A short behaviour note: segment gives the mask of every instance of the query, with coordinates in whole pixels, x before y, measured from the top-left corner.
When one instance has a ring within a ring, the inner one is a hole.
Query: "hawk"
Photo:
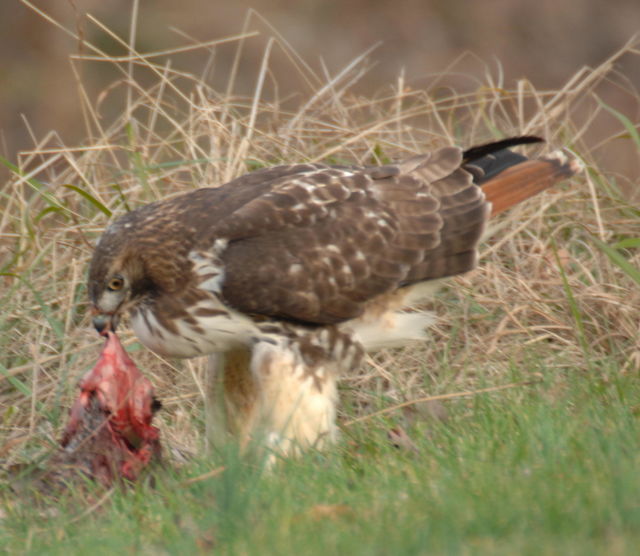
[[[258,437],[282,454],[325,444],[336,438],[337,379],[361,363],[363,353],[423,338],[431,315],[411,308],[433,288],[434,281],[471,270],[477,265],[478,245],[490,217],[568,177],[580,169],[579,163],[559,151],[533,160],[512,151],[508,147],[543,141],[526,135],[470,148],[446,147],[393,164],[378,166],[346,166],[311,163],[265,168],[240,177],[222,186],[197,189],[138,208],[111,223],[98,242],[89,268],[89,292],[97,331],[114,330],[122,313],[128,312],[133,330],[144,345],[163,356],[186,358],[210,355],[211,386],[205,400],[208,436],[216,441],[230,433],[245,441]]]

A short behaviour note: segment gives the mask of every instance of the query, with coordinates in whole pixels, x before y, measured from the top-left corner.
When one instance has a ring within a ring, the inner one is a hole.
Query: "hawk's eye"
[[[117,275],[110,278],[107,284],[107,289],[111,291],[117,291],[121,290],[124,286],[125,282],[123,277]]]

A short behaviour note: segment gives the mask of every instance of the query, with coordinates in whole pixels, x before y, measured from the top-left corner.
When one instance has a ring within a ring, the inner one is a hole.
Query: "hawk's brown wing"
[[[229,238],[230,243],[221,256],[224,266],[223,297],[230,305],[243,312],[318,324],[330,324],[356,317],[362,312],[364,302],[378,295],[408,283],[461,273],[475,267],[476,247],[489,212],[482,190],[472,183],[471,174],[461,168],[462,150],[450,147],[394,165],[375,168],[320,168],[287,176],[272,185],[269,192],[252,200],[218,223],[212,232],[216,238]]]

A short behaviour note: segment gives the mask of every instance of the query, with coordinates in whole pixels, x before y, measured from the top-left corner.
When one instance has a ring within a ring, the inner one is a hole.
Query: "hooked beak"
[[[100,312],[96,309],[94,309],[94,315],[92,321],[93,325],[97,331],[100,335],[104,335],[107,331],[115,332],[117,326],[120,318],[116,315],[107,313]]]

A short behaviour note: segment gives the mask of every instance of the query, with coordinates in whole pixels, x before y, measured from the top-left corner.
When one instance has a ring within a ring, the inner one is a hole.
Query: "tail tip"
[[[552,152],[545,157],[547,160],[552,161],[559,165],[565,172],[571,175],[578,174],[584,171],[584,163],[566,148],[564,149],[559,149]]]

